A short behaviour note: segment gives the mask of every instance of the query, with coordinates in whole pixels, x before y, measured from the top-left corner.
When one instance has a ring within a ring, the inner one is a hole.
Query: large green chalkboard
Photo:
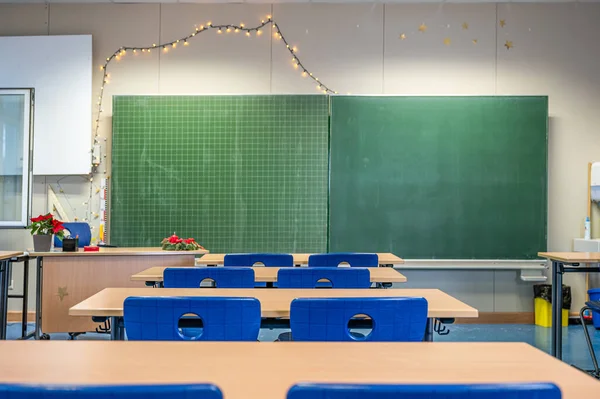
[[[179,236],[194,237],[212,252],[318,252],[327,250],[328,132],[328,97],[318,95],[294,95],[266,96],[118,96],[113,98],[113,124],[110,243],[120,246],[158,246],[162,238],[176,232]]]
[[[331,98],[330,251],[391,251],[405,258],[478,259],[534,259],[537,252],[546,248],[547,202],[547,137],[548,97],[344,97]]]

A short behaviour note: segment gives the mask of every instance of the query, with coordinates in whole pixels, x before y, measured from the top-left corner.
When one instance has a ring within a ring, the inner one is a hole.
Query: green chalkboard
[[[161,239],[175,232],[182,237],[194,237],[204,246],[214,252],[320,252],[326,250],[327,234],[328,144],[328,97],[319,95],[259,96],[118,96],[113,98],[113,120],[110,243],[120,246],[158,246]]]
[[[408,259],[429,258],[452,259],[534,259],[538,251],[546,250],[547,200],[547,139],[548,97],[343,97],[331,98],[330,230],[329,235],[330,251],[355,251],[392,252]]]

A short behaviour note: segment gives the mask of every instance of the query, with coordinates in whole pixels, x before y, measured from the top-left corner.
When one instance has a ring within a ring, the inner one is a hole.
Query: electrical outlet
[[[11,279],[10,281],[9,290],[13,290],[14,288],[14,280]]]

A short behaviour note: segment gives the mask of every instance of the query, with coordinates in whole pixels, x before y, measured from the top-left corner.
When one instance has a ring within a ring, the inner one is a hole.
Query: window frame
[[[32,173],[32,155],[33,133],[34,99],[34,88],[4,88],[0,87],[0,95],[23,95],[25,99],[25,104],[23,117],[25,122],[23,128],[23,166],[21,190],[21,211],[19,220],[4,221],[0,220],[0,229],[9,228],[22,228],[28,225],[29,216],[31,213],[31,198],[33,178]]]

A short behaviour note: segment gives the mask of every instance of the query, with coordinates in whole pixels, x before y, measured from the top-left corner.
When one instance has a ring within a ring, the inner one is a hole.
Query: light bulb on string
[[[219,28],[217,32],[218,34],[222,34],[222,30]]]
[[[270,20],[271,20],[272,16],[271,15],[267,15],[267,19]]]
[[[251,35],[249,31],[246,31],[246,36],[250,37]]]
[[[235,33],[239,33],[239,28],[236,27],[234,31]]]
[[[228,33],[232,32],[231,31],[230,27],[227,27],[226,32]]]
[[[307,77],[307,72],[305,71],[302,72],[302,77]]]
[[[262,32],[259,28],[256,33],[258,37],[259,36],[263,33]]]
[[[210,27],[212,26],[212,22],[210,20],[208,23],[207,21],[207,26]]]
[[[167,47],[163,47],[163,52],[166,53],[168,52],[168,48]]]
[[[240,27],[243,28],[245,27],[245,25],[242,21],[242,23],[240,23]]]
[[[100,65],[100,70],[104,70],[104,66],[102,65]]]
[[[297,47],[295,45],[292,49],[292,50],[294,53],[298,51]]]
[[[176,49],[177,43],[173,43],[172,46],[175,50],[175,47]]]
[[[184,40],[184,46],[188,46],[189,44],[190,43],[186,40]]]
[[[134,48],[133,53],[136,54],[137,52],[136,48],[135,50]]]

